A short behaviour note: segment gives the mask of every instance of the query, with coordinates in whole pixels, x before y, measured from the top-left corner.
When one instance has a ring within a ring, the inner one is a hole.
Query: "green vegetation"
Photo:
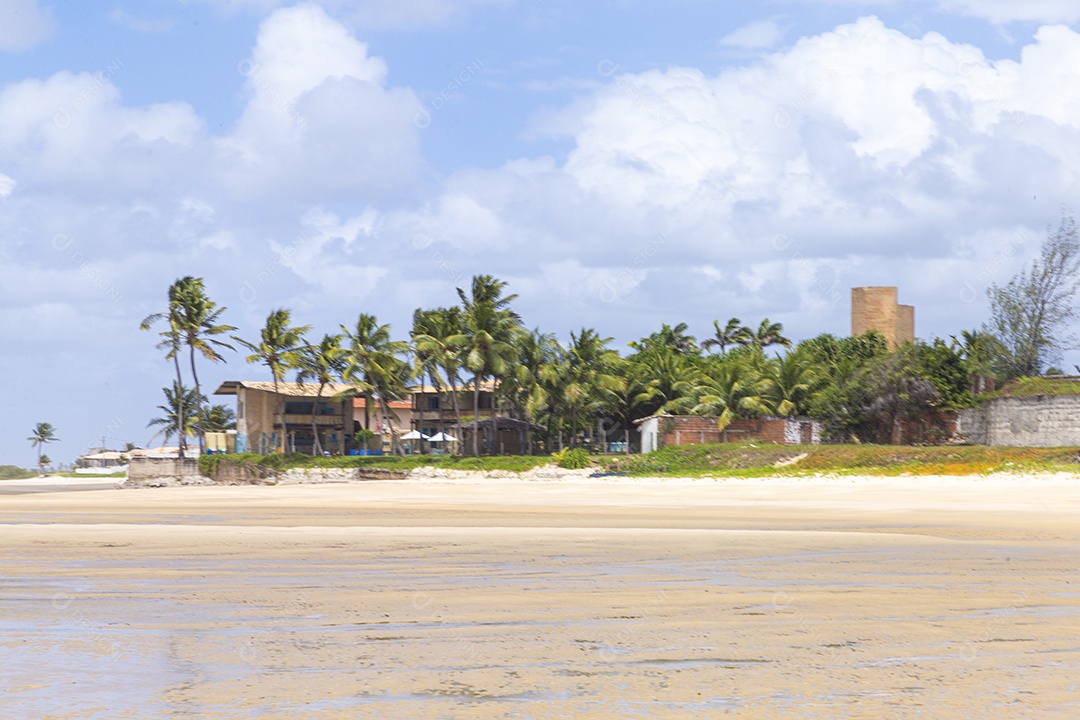
[[[222,464],[232,464],[275,471],[280,471],[296,468],[366,468],[405,471],[428,466],[451,470],[524,472],[551,462],[549,457],[537,456],[496,456],[472,457],[419,455],[355,456],[312,456],[305,453],[261,455],[249,454],[204,455],[199,458],[199,466],[201,473],[207,476],[214,476]]]
[[[1023,448],[968,446],[917,447],[882,445],[824,445],[794,446],[748,443],[735,444],[713,444],[664,448],[648,455],[629,456],[619,462],[620,468],[632,475],[680,477],[722,476],[735,477],[795,476],[823,474],[882,475],[976,475],[994,472],[1068,472],[1080,474],[1080,465],[1076,461],[1079,448]]]
[[[12,465],[0,465],[0,480],[24,479],[34,477],[35,473],[20,467]]]
[[[583,469],[589,467],[591,461],[587,452],[582,448],[566,448],[561,451],[551,454],[558,466],[565,469]]]
[[[1080,395],[1080,382],[1070,380],[1040,377],[1025,377],[1012,382],[992,392],[981,395],[979,399],[987,399],[997,397],[1030,397],[1042,395]]]

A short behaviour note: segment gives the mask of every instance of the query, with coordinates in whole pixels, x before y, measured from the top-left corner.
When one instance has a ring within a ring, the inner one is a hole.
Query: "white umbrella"
[[[451,442],[456,442],[457,439],[448,434],[440,432],[429,439],[432,442],[442,442],[446,441]]]
[[[420,439],[425,440],[429,440],[428,436],[424,435],[417,431],[413,430],[400,437],[400,439],[405,440],[415,440]]]

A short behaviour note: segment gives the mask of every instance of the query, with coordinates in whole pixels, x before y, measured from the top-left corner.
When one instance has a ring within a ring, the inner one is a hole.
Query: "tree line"
[[[163,322],[159,344],[177,377],[166,392],[165,417],[154,421],[182,437],[188,432],[198,437],[229,419],[227,410],[206,408],[197,374],[196,357],[220,363],[232,340],[247,351],[245,361],[267,366],[276,390],[291,372],[299,383],[314,385],[316,401],[337,381],[350,385],[348,393],[366,398],[364,428],[369,429],[371,407],[393,417],[389,402],[409,397],[411,386],[424,383],[449,399],[454,425],[459,431],[464,421],[458,393],[469,389],[476,409],[482,388],[492,388],[495,412],[529,423],[528,450],[575,446],[632,428],[634,421],[657,413],[715,415],[721,427],[738,417],[810,415],[823,421],[832,440],[888,441],[898,423],[934,410],[972,406],[985,378],[1004,380],[1041,373],[1072,341],[1064,332],[1072,318],[1080,260],[1076,224],[1067,215],[1043,244],[1039,258],[1004,286],[990,286],[991,318],[984,326],[945,339],[918,340],[890,350],[880,333],[840,338],[827,333],[792,345],[781,324],[765,319],[755,326],[734,318],[713,323],[712,334],[698,341],[683,323],[668,325],[630,344],[625,356],[611,346],[612,340],[589,327],[572,332],[564,345],[554,334],[526,328],[505,282],[489,275],[474,276],[468,288],[457,288],[457,304],[414,311],[408,341],[393,340],[389,326],[362,312],[354,324],[314,340],[310,326],[294,326],[290,309],[273,309],[256,339],[244,340],[220,319],[224,309],[208,298],[201,278],[181,277],[169,288],[167,309],[142,321],[144,330]],[[180,361],[185,354],[194,387],[185,387]],[[321,450],[312,410],[313,453]],[[479,455],[478,432],[472,433],[471,452]],[[445,416],[439,405],[440,432]]]

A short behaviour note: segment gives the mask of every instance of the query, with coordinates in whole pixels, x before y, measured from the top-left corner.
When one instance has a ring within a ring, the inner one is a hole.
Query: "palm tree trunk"
[[[472,439],[473,451],[473,456],[479,457],[479,409],[480,379],[478,375],[474,375],[473,381],[474,385],[474,430]]]
[[[315,419],[318,408],[318,403],[321,398],[321,394],[325,386],[324,384],[320,384],[320,386],[315,401],[314,400],[311,416],[311,424],[313,435],[312,455],[315,456],[321,454],[321,444],[319,441],[319,435],[316,427],[316,423]]]
[[[179,460],[185,460],[185,441],[183,429],[185,424],[182,385],[182,377],[178,357],[178,352],[174,352],[173,356],[177,377],[177,385],[179,396],[176,400],[176,406],[178,429]]]
[[[570,441],[571,443],[571,447],[577,447],[577,417],[576,408],[571,408],[571,437]]]
[[[272,437],[276,436],[276,427],[279,422],[282,430],[280,440],[274,443],[274,452],[279,451],[279,441],[281,445],[280,450],[284,449],[285,424],[284,417],[285,403],[280,394],[279,388],[279,384],[276,374],[273,378],[274,383],[275,403],[276,416],[272,420],[272,425],[271,429]]]
[[[493,426],[492,454],[501,455],[501,443],[499,438],[498,425],[498,389],[497,385],[493,384],[493,410],[492,414]]]
[[[193,377],[195,393],[196,411],[196,421],[195,432],[199,445],[199,454],[202,455],[205,450],[205,440],[201,425],[202,416],[203,412],[201,402],[200,382],[197,375],[195,361],[195,350],[194,346],[190,346],[190,361]]]
[[[461,441],[462,436],[461,417],[456,379],[453,374],[448,373],[448,377],[451,387],[452,400],[455,417],[455,428],[457,441]]]
[[[389,426],[392,440],[391,449],[392,454],[404,454],[395,429],[392,416],[386,400],[380,396],[380,403]]]

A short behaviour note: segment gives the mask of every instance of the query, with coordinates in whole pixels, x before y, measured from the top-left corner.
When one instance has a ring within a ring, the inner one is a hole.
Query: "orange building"
[[[894,349],[901,344],[914,341],[914,307],[910,305],[901,305],[897,303],[898,289],[894,286],[852,287],[851,336],[863,335],[870,330],[876,330],[884,336],[890,349]]]

